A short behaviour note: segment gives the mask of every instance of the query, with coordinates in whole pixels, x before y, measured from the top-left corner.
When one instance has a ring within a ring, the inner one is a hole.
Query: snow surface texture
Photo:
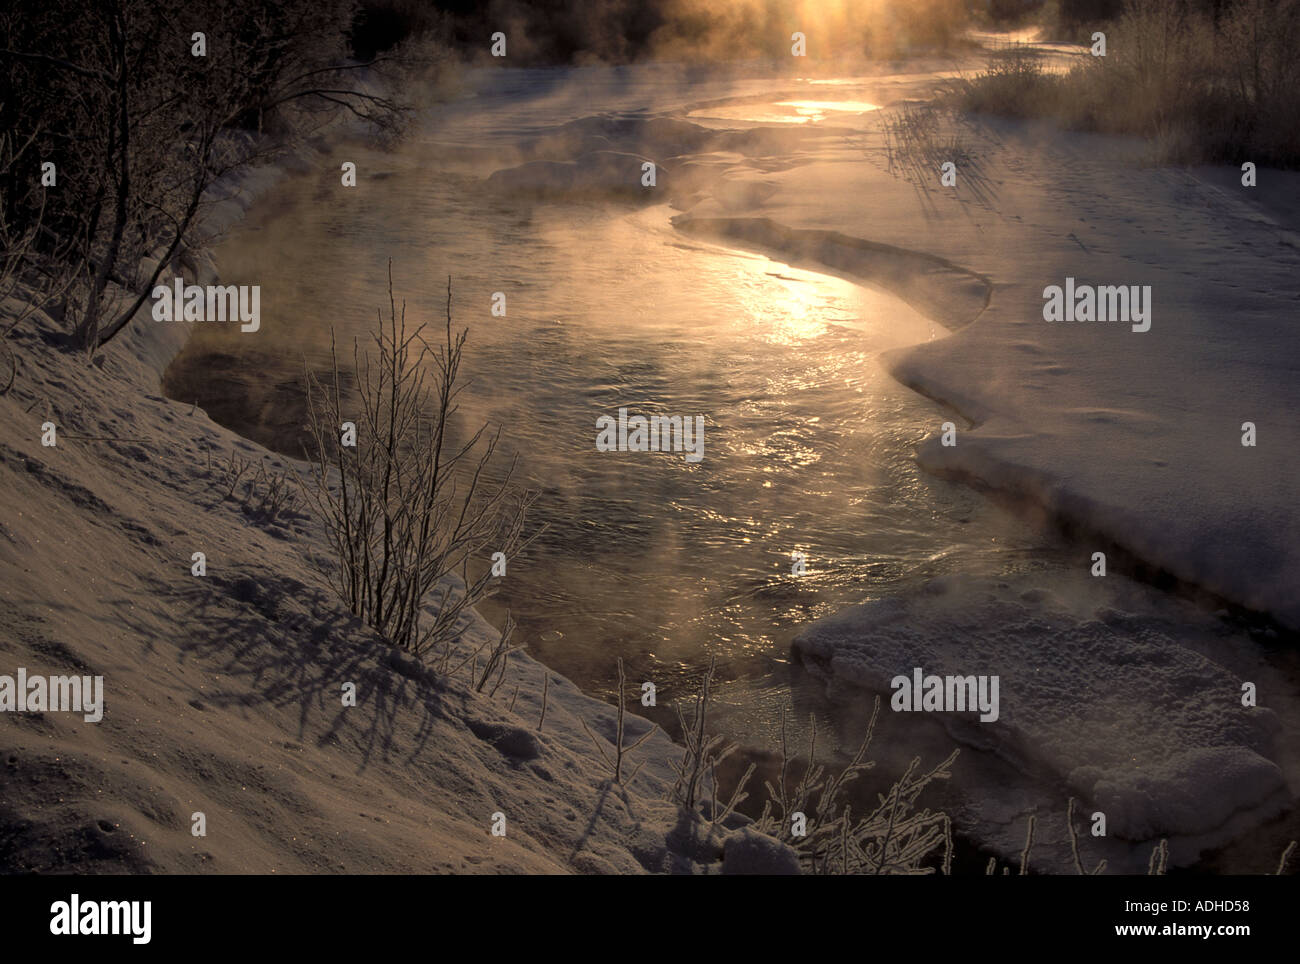
[[[1109,833],[1137,842],[1168,834],[1195,838],[1218,829],[1240,810],[1264,807],[1270,813],[1285,800],[1285,780],[1271,759],[1280,725],[1270,709],[1241,706],[1241,677],[1181,641],[1182,622],[1175,619],[1163,625],[1116,609],[1091,610],[1076,587],[1045,588],[1043,578],[1026,576],[1016,584],[972,577],[945,577],[931,581],[922,595],[876,601],[815,623],[794,641],[807,667],[823,675],[889,696],[894,676],[910,677],[917,666],[927,675],[999,676],[999,719],[981,723],[977,714],[934,713],[958,741],[998,754],[1024,772],[1046,767],[1072,794],[1106,813]]]

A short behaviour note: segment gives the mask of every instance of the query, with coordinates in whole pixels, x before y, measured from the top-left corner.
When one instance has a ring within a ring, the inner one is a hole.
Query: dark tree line
[[[200,0],[179,4],[148,0],[22,0],[0,12],[0,244],[4,250],[0,297],[18,283],[59,310],[74,346],[93,352],[123,330],[164,272],[178,264],[191,246],[212,186],[228,173],[282,147],[326,112],[350,111],[384,127],[394,127],[401,111],[389,98],[371,93],[356,80],[380,64],[352,59],[349,36],[356,12],[355,0],[250,0],[237,4]]]

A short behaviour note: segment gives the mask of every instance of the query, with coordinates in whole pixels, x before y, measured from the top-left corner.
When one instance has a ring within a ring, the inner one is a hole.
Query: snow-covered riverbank
[[[4,713],[0,738],[5,771],[0,814],[6,866],[12,870],[103,872],[689,872],[720,868],[722,838],[702,832],[665,801],[668,760],[680,752],[660,731],[636,752],[645,767],[627,787],[610,786],[610,774],[580,723],[612,738],[615,712],[522,653],[512,658],[507,679],[495,697],[473,693],[464,673],[446,680],[396,652],[346,613],[308,560],[329,551],[318,527],[299,515],[268,523],[222,495],[224,466],[234,457],[280,472],[296,468],[214,423],[201,410],[157,396],[160,327],[140,326],[106,350],[101,366],[48,347],[55,325],[41,316],[13,341],[23,364],[20,389],[0,402],[14,432],[3,446],[3,661],[9,673],[103,676],[105,693],[102,722],[62,712]],[[475,615],[463,641],[474,646],[496,631]],[[44,422],[57,425],[58,445],[41,446]],[[629,742],[651,725],[634,715],[627,724]],[[190,573],[195,551],[206,554],[206,576]],[[190,835],[194,813],[205,815],[206,837]],[[505,837],[491,835],[496,813],[505,815]],[[355,684],[356,706],[345,706],[346,684]]]
[[[0,719],[0,758],[5,765],[0,824],[6,869],[43,872],[596,872],[719,872],[727,849],[727,870],[789,868],[789,851],[749,831],[713,832],[665,800],[679,749],[659,730],[632,757],[644,767],[626,786],[617,785],[582,723],[607,740],[615,737],[615,711],[520,652],[495,696],[474,692],[465,672],[447,679],[395,651],[345,611],[312,562],[330,551],[320,527],[303,514],[258,515],[251,500],[225,494],[231,460],[247,461],[273,475],[304,470],[213,422],[201,409],[159,396],[160,375],[190,334],[191,325],[139,320],[88,366],[83,356],[58,350],[59,324],[40,312],[10,336],[20,367],[15,390],[0,401],[11,435],[0,447],[0,487],[4,492],[0,656],[9,674],[103,676],[105,697],[101,722],[62,712],[5,712]],[[256,169],[225,185],[205,224],[213,233],[231,225],[290,168],[318,160],[309,146],[277,167]],[[460,644],[474,648],[497,632],[473,613]],[[652,724],[629,714],[625,742],[641,737]],[[204,258],[196,280],[213,281],[215,266]],[[192,574],[195,552],[205,554],[206,575]],[[55,425],[57,444],[42,445],[45,423]],[[206,835],[194,835],[200,813]]]

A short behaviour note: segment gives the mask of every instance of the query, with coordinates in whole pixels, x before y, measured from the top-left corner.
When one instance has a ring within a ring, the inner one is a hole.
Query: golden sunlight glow
[[[769,297],[767,304],[753,306],[750,313],[754,316],[766,317],[768,321],[766,339],[773,344],[796,346],[821,336],[829,329],[822,310],[826,292],[818,285],[803,279],[781,275],[772,275],[784,288],[783,297],[777,298]]]
[[[832,112],[841,112],[861,114],[880,109],[878,105],[860,101],[830,101],[794,100],[778,102],[778,106],[786,106],[794,108],[799,115],[818,121],[824,119],[826,115]]]
[[[689,113],[689,117],[743,121],[749,123],[786,123],[793,124],[818,123],[835,114],[858,116],[881,109],[879,105],[859,100],[807,100],[802,99],[777,101],[766,103],[743,103],[718,105],[694,110]]]

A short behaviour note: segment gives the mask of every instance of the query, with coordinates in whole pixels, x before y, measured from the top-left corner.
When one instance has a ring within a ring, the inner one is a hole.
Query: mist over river
[[[165,391],[257,441],[290,455],[302,455],[304,369],[327,366],[331,332],[341,345],[368,341],[387,298],[388,262],[409,323],[441,325],[450,275],[454,326],[468,328],[460,424],[500,426],[504,459],[518,455],[520,479],[540,493],[529,523],[547,530],[510,569],[484,614],[499,627],[508,607],[531,654],[592,693],[612,700],[616,657],[624,658],[630,681],[654,680],[661,705],[641,711],[672,731],[671,703],[692,692],[711,657],[718,658],[714,725],[750,750],[768,752],[780,743],[780,711],[789,712],[792,745],[802,745],[810,713],[818,717],[827,756],[858,738],[868,697],[834,692],[792,660],[790,640],[811,622],[863,602],[915,594],[938,578],[974,572],[994,581],[1032,572],[1055,578],[1080,570],[1081,548],[970,487],[923,472],[914,453],[953,413],[893,380],[878,361],[882,352],[945,336],[947,329],[888,291],[686,235],[669,222],[679,211],[668,203],[629,204],[603,197],[520,198],[489,189],[487,174],[517,161],[515,147],[580,119],[645,120],[642,104],[654,103],[658,117],[790,135],[833,124],[845,144],[869,128],[891,82],[752,80],[710,90],[706,81],[669,86],[659,70],[591,69],[576,71],[518,71],[480,82],[473,96],[428,109],[412,134],[389,151],[356,142],[329,146],[321,166],[286,178],[213,251],[223,284],[261,286],[261,330],[242,335],[235,326],[201,326],[168,373]],[[999,787],[1000,805],[975,812],[1011,823],[1036,800],[1062,798],[1026,772],[976,745],[965,749],[954,784],[931,801],[954,806]],[[697,464],[678,453],[598,452],[597,419],[630,414],[704,417],[703,458]],[[877,756],[887,777],[916,752],[934,764],[953,743],[932,721],[885,719]],[[357,164],[357,187],[340,187],[340,165]],[[507,299],[503,318],[490,312],[497,291]],[[785,163],[796,164],[801,142],[790,141]],[[709,109],[725,93],[735,103]]]
[[[547,532],[511,569],[487,613],[509,606],[531,653],[592,691],[610,696],[616,655],[669,693],[693,684],[712,653],[720,660],[721,700],[745,719],[741,731],[762,740],[776,717],[773,705],[789,701],[788,640],[802,625],[845,606],[953,570],[1033,566],[1051,557],[1043,538],[966,487],[928,477],[913,462],[913,447],[948,418],[939,407],[892,381],[875,360],[881,351],[939,336],[943,330],[889,293],[685,237],[670,226],[668,205],[630,208],[595,202],[506,205],[471,175],[445,171],[428,160],[437,145],[417,139],[388,154],[339,149],[365,173],[355,193],[339,191],[335,167],[287,181],[214,251],[225,284],[262,284],[262,331],[201,328],[169,374],[168,391],[285,454],[301,454],[303,364],[326,366],[331,327],[340,345],[370,340],[378,308],[385,307],[387,260],[410,322],[440,324],[450,275],[454,324],[469,327],[461,424],[499,424],[504,457],[519,456],[520,478],[542,493],[530,518]],[[694,465],[678,453],[597,452],[597,418],[637,413],[704,417],[704,458]],[[492,293],[506,294],[506,317],[491,316]],[[795,551],[806,554],[806,576],[793,576]]]

